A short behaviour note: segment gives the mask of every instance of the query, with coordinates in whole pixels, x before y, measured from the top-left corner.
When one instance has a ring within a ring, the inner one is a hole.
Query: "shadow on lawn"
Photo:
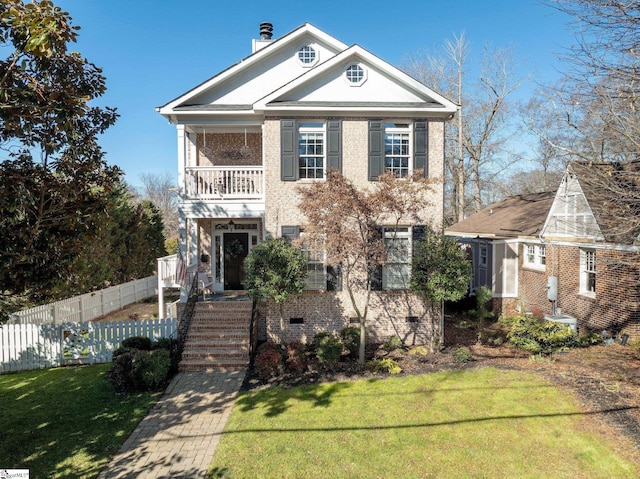
[[[337,383],[299,387],[292,389],[273,388],[266,391],[260,391],[259,394],[248,394],[239,398],[236,405],[244,412],[263,406],[267,408],[266,417],[274,417],[287,411],[290,406],[286,403],[291,400],[296,401],[304,401],[311,402],[314,407],[326,407],[330,406],[333,396],[351,387],[350,383],[342,382]]]
[[[270,433],[277,432],[283,433],[298,432],[325,432],[348,431],[383,430],[421,428],[445,426],[470,423],[480,423],[489,421],[540,418],[568,417],[573,416],[594,416],[638,409],[638,406],[629,406],[583,412],[559,413],[519,415],[498,416],[464,419],[431,423],[427,422],[423,423],[392,425],[370,425],[354,427],[316,427],[294,428],[263,428],[241,429],[237,430],[229,429],[225,429],[225,434],[233,434],[266,432]]]

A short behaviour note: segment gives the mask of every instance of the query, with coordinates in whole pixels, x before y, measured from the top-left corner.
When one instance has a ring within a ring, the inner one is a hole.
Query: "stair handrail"
[[[252,307],[250,323],[250,341],[249,348],[250,346],[249,354],[250,364],[252,365],[255,357],[255,353],[257,348],[258,332],[258,323],[257,319],[258,313],[258,303],[254,298],[252,301]]]
[[[198,297],[197,279],[197,275],[194,275],[190,284],[186,302],[181,312],[177,325],[177,354],[178,362],[182,360],[182,355],[186,338],[192,319]]]

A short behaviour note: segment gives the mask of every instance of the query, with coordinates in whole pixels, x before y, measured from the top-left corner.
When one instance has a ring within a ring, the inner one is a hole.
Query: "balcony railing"
[[[185,168],[186,194],[189,198],[220,200],[255,199],[264,199],[264,170],[262,166],[244,166],[234,167],[222,166],[214,167],[189,167]]]

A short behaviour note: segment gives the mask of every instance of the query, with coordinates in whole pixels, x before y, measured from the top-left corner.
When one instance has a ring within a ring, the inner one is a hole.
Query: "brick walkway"
[[[172,381],[164,395],[137,427],[105,469],[99,474],[98,479],[135,478],[139,479],[182,478],[192,478],[205,477],[225,424],[245,375],[244,371],[227,373],[225,372],[180,372]]]

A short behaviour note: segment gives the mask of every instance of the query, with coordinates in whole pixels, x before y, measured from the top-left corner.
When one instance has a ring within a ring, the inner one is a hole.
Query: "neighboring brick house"
[[[624,217],[635,218],[635,213],[630,213],[629,202],[623,200],[623,188],[637,192],[637,185],[630,186],[630,176],[635,177],[636,163],[617,171],[614,165],[573,164],[568,169],[557,192],[514,196],[488,207],[446,230],[446,235],[458,237],[461,242],[469,245],[472,253],[474,278],[471,291],[483,285],[492,288],[494,310],[502,314],[531,313],[539,317],[549,317],[570,324],[575,320],[579,329],[599,332],[605,330],[612,334],[626,333],[631,337],[640,337],[640,248],[637,244],[637,220],[625,221]]]
[[[366,188],[383,172],[391,170],[402,176],[419,169],[436,180],[429,208],[418,221],[403,223],[403,240],[412,241],[415,225],[441,225],[443,213],[444,124],[456,113],[456,105],[357,45],[349,46],[307,23],[274,41],[271,24],[261,24],[261,39],[253,41],[253,54],[158,109],[159,113],[176,125],[178,138],[180,238],[179,246],[191,269],[209,277],[214,293],[243,290],[243,261],[251,249],[266,238],[295,235],[305,221],[297,206],[299,199],[296,189],[300,184],[325,180],[327,168],[335,168],[359,187]],[[328,265],[310,265],[309,290],[285,304],[285,314],[292,320],[286,329],[287,339],[310,340],[317,331],[342,329],[355,314],[346,293],[340,290]],[[393,284],[390,291],[376,292],[368,318],[370,340],[375,341],[393,334],[426,342],[428,314],[421,302]],[[261,328],[261,338],[280,338],[278,310],[274,305],[267,305]]]

